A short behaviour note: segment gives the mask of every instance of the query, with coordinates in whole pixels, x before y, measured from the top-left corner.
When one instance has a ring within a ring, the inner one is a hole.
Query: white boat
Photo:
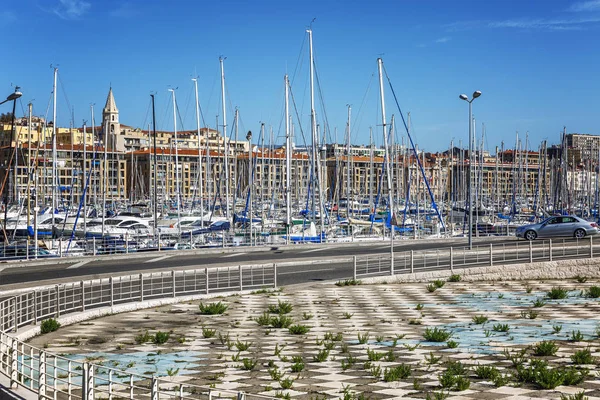
[[[84,234],[83,227],[77,227],[75,231],[76,235],[82,237],[94,237],[131,238],[138,238],[149,237],[153,235],[153,229],[146,220],[140,218],[125,216],[116,216],[109,218],[105,218],[104,223],[104,230],[101,218],[94,219],[87,224],[87,228]]]

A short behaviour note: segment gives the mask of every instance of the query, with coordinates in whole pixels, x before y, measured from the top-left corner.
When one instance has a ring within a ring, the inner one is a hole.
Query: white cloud
[[[82,16],[91,8],[91,4],[89,2],[81,0],[59,0],[59,4],[52,10],[56,15],[63,19],[69,20],[76,19],[80,18]]]
[[[434,41],[437,43],[440,43],[441,44],[449,42],[452,39],[449,37],[444,37],[440,38]]]
[[[530,29],[562,30],[583,30],[587,25],[600,23],[600,17],[590,17],[588,18],[556,19],[543,19],[537,18],[533,19],[529,18],[498,21],[488,23],[488,26],[492,28],[507,28]]]
[[[575,12],[583,12],[596,11],[600,11],[600,0],[587,0],[589,1],[578,2],[571,5],[568,9],[568,11]]]

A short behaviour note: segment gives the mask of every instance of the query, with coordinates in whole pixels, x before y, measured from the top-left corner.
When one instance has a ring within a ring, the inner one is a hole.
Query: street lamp
[[[472,205],[473,207],[472,182],[472,153],[473,149],[472,147],[473,141],[472,118],[472,102],[482,94],[481,91],[475,91],[473,94],[471,99],[469,100],[468,96],[464,94],[460,94],[459,98],[469,103],[469,169],[468,192],[468,205],[469,209],[468,218],[468,243],[469,249],[472,249],[472,228],[473,212]]]
[[[12,163],[12,153],[13,151],[12,144],[14,136],[15,124],[16,100],[22,96],[22,93],[19,91],[20,87],[15,85],[15,91],[8,96],[4,101],[0,102],[1,105],[9,101],[13,101],[13,107],[11,121],[11,132],[10,136],[9,157],[6,173],[8,176],[9,172],[8,168]],[[6,226],[8,206],[9,195],[9,191],[7,190],[4,197],[4,205],[5,209],[4,216],[4,229],[5,241],[6,239]],[[17,189],[16,184],[16,169],[15,172],[15,183],[14,187],[15,193]],[[16,147],[18,148],[18,144]],[[10,183],[10,179],[8,182]],[[16,160],[16,153],[15,158]]]

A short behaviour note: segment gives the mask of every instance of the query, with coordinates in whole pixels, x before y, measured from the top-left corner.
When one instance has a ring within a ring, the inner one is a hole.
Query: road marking
[[[82,261],[74,264],[66,268],[67,269],[75,269],[80,267],[92,261],[93,260],[85,260],[87,261]]]
[[[244,252],[240,253],[236,253],[238,252],[231,254],[222,256],[222,258],[229,258],[238,256],[248,254]]]
[[[279,272],[278,275],[282,275],[299,274],[310,272],[318,272],[331,271],[334,269],[332,268],[323,268],[325,269],[306,270],[299,271],[283,272]]]
[[[318,249],[313,249],[304,251],[301,253],[308,253],[320,251],[326,250],[329,248],[316,248]]]
[[[160,261],[171,257],[171,255],[166,255],[164,256],[163,256],[146,261],[144,262],[146,263],[150,263]]]

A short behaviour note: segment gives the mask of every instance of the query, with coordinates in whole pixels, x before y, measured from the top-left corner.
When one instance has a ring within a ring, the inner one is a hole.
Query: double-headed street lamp
[[[468,206],[469,210],[468,215],[468,243],[469,249],[472,249],[472,231],[473,211],[472,178],[472,173],[473,161],[472,154],[473,150],[472,146],[473,142],[472,115],[472,102],[482,94],[481,91],[475,91],[470,100],[467,95],[463,94],[460,95],[459,98],[469,103],[469,162],[469,169],[468,192]]]

